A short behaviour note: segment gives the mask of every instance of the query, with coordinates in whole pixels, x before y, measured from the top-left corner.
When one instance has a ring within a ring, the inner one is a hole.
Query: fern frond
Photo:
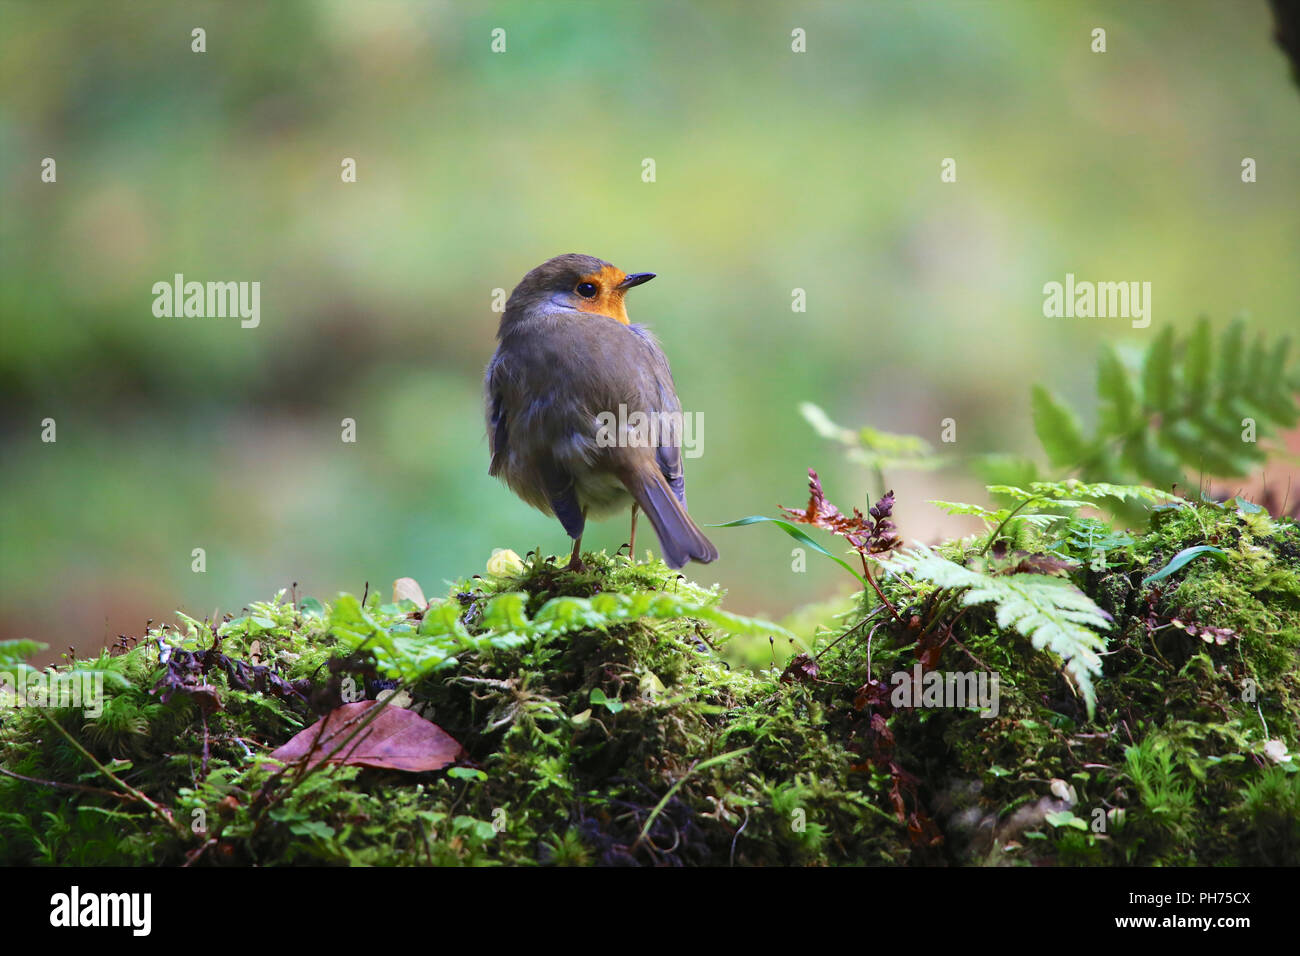
[[[1294,425],[1300,418],[1296,397],[1299,390],[1289,363],[1289,339],[1247,341],[1244,322],[1229,324],[1216,341],[1207,320],[1202,320],[1191,334],[1180,340],[1171,327],[1165,328],[1148,348],[1139,366],[1130,367],[1112,346],[1102,347],[1097,373],[1098,415],[1094,434],[1087,436],[1074,413],[1047,389],[1037,385],[1032,393],[1035,430],[1052,466],[1076,472],[1086,481],[1132,477],[1165,489],[1203,474],[1225,477],[1242,477],[1267,459],[1269,451],[1258,442]],[[1253,422],[1256,441],[1242,439],[1247,420]]]
[[[936,506],[950,515],[970,515],[982,518],[991,526],[998,526],[1012,517],[1012,509],[1006,508],[994,510],[971,504],[930,499],[929,503]],[[1054,522],[1065,520],[1066,516],[1059,514],[1045,514],[1033,512],[1026,512],[1015,515],[1015,519],[1040,528],[1046,527]]]
[[[1045,499],[1055,505],[1079,507],[1111,498],[1123,501],[1139,500],[1154,504],[1171,503],[1181,501],[1179,497],[1170,492],[1144,485],[1121,485],[1104,482],[1085,483],[1076,479],[1068,479],[1064,481],[1052,482],[1037,481],[1030,483],[1028,490],[1019,487],[1006,485],[990,485],[986,487],[991,494],[1004,495],[1019,501],[1027,501],[1037,498]]]
[[[922,545],[898,553],[891,562],[913,576],[942,588],[963,592],[961,599],[965,606],[990,603],[996,606],[996,621],[1000,628],[1012,628],[1030,639],[1036,649],[1049,651],[1061,658],[1083,699],[1090,717],[1094,714],[1096,697],[1092,678],[1102,672],[1100,654],[1105,648],[1105,638],[1096,632],[1110,629],[1110,619],[1092,600],[1072,585],[1059,578],[1037,574],[988,575],[956,564]]]
[[[24,667],[30,669],[25,663],[27,659],[47,649],[48,645],[26,639],[0,641],[0,669]]]
[[[967,503],[936,500],[930,502],[951,515],[970,515],[983,518],[988,528],[1007,529],[1013,538],[1015,525],[1024,524],[1041,530],[1060,522],[1077,521],[1068,512],[1110,501],[1128,502],[1137,501],[1153,505],[1162,505],[1183,501],[1175,495],[1152,487],[1139,485],[1118,485],[1104,482],[1086,483],[1073,478],[1057,482],[1032,481],[1027,489],[1013,485],[994,484],[986,486],[990,494],[1010,499],[1017,505],[994,510]]]
[[[876,471],[888,468],[903,468],[915,470],[934,470],[946,464],[946,458],[935,454],[931,445],[919,436],[889,432],[869,427],[854,430],[839,425],[831,420],[824,410],[810,402],[802,402],[799,407],[800,412],[819,435],[848,447],[847,457]]]

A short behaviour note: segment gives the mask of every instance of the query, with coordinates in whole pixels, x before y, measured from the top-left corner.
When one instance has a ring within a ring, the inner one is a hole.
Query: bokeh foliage
[[[296,580],[322,594],[410,575],[436,582],[484,560],[493,547],[564,549],[563,532],[487,477],[479,392],[495,326],[490,294],[553,253],[585,251],[661,277],[634,295],[630,311],[662,337],[686,408],[705,414],[705,457],[687,463],[692,511],[705,523],[770,509],[788,493],[790,473],[817,463],[833,487],[865,489],[858,466],[837,460],[798,415],[800,401],[816,401],[833,418],[936,441],[942,418],[959,417],[959,451],[1020,453],[1035,448],[1027,383],[1046,380],[1077,408],[1093,387],[1093,359],[1104,342],[1141,347],[1171,323],[1184,335],[1197,315],[1249,314],[1253,332],[1294,325],[1300,243],[1292,193],[1300,171],[1297,100],[1262,2],[1064,5],[1021,2],[903,4],[167,3],[2,3],[0,39],[0,398],[0,635],[90,646],[181,605],[201,616]],[[775,614],[824,594],[825,578],[791,573],[789,551],[718,533],[723,559],[699,577],[727,585],[736,609]],[[1153,282],[1155,323],[1146,331],[1122,321],[1043,319],[1041,286],[1064,276]],[[149,288],[179,271],[191,278],[261,280],[263,325],[154,318]],[[625,539],[624,522],[608,521],[588,543],[612,548]],[[903,499],[905,509],[967,491],[933,486]],[[1108,28],[1109,52],[1089,53],[1089,30]],[[359,183],[339,183],[343,156],[359,160]],[[58,184],[38,181],[43,157],[58,159]],[[1259,183],[1240,182],[1242,156],[1258,160]],[[958,183],[939,183],[939,162],[957,158]],[[358,444],[339,442],[342,418],[357,419]],[[44,417],[58,421],[57,445],[38,441]],[[808,53],[789,52],[794,26],[808,31]],[[206,28],[208,53],[189,52],[193,27]],[[492,55],[489,32],[506,28],[508,52]],[[207,549],[208,573],[190,572],[192,548]],[[642,158],[657,159],[657,183],[640,182]],[[808,313],[791,313],[791,289],[806,289]]]

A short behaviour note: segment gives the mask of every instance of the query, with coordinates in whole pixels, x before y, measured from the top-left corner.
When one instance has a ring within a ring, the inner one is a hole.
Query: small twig
[[[26,776],[9,770],[0,766],[0,773],[15,779],[29,783],[53,788],[64,789],[112,797],[118,799],[128,801],[133,800],[129,795],[109,790],[83,785],[47,780]]]
[[[744,809],[745,817],[744,821],[734,835],[731,845],[729,859],[729,865],[734,867],[735,861],[736,844],[741,834],[747,826],[749,821],[748,810],[747,805]]]
[[[692,765],[668,790],[652,810],[636,839],[631,846],[632,852],[644,842],[654,821],[675,793],[695,771],[748,753],[753,747],[747,747],[707,759]]]
[[[215,837],[211,837],[198,847],[186,853],[186,861],[182,864],[182,868],[189,867],[199,859],[207,849],[218,844],[219,840]]]
[[[96,767],[99,771],[124,790],[129,797],[144,804],[175,832],[184,839],[187,835],[185,828],[178,824],[167,809],[121,779],[102,764],[54,718],[42,711],[40,715],[79,752]]]
[[[886,622],[882,621],[877,624],[871,631],[868,636],[867,651],[866,671],[869,679],[871,675],[872,647],[875,632]]]
[[[421,839],[429,865],[433,865],[433,860],[429,838],[422,819],[417,816],[415,820]]]
[[[815,655],[813,659],[818,660],[827,652],[846,638],[855,631],[859,629],[884,609],[883,606],[875,609],[860,621],[851,627]],[[775,657],[773,661],[775,667]]]
[[[210,749],[209,732],[206,719],[206,714],[201,706],[200,712],[203,735],[203,741],[201,761],[201,773],[204,780],[206,780],[208,773],[208,766],[210,754]]]
[[[1018,513],[1036,500],[1046,500],[1045,496],[1041,495],[1036,495],[1029,498],[1010,512],[1007,516],[997,527],[986,543],[984,547],[979,553],[982,557],[997,539],[1003,529]]]
[[[361,732],[368,732],[368,728],[406,686],[400,682],[391,693],[363,711],[345,721],[325,738],[326,742],[333,740],[343,731],[355,723],[356,727],[331,752],[313,765],[308,764],[319,746],[329,715],[322,718],[321,725],[311,748],[298,763],[295,777],[284,791],[274,796],[268,796],[252,832],[255,836],[266,818],[265,813],[272,805],[288,796],[309,777],[330,764],[330,757],[349,754],[348,747]],[[263,792],[284,773],[283,769],[272,777],[263,788]]]
[[[325,730],[328,714],[321,718],[321,720],[312,744],[301,763],[296,769],[294,779],[291,783],[291,788],[297,785],[301,778],[308,762],[319,746],[321,738]]]
[[[871,572],[868,565],[867,556],[865,552],[859,552],[863,567],[865,577],[884,605],[899,622],[904,624],[906,623],[896,609],[884,594]]]
[[[985,671],[991,674],[996,672],[990,667],[954,636],[950,635],[950,639],[954,645],[960,649]],[[953,623],[956,624],[956,618]]]
[[[1160,651],[1154,639],[1156,629],[1147,627],[1147,635],[1149,643],[1159,660],[1168,668],[1174,670],[1173,666],[1164,656]]]

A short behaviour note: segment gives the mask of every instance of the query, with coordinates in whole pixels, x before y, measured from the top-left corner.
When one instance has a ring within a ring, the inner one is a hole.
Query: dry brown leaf
[[[342,705],[270,754],[273,758],[289,763],[301,760],[316,747],[309,765],[314,765],[325,759],[332,763],[415,772],[439,770],[455,762],[463,751],[461,744],[436,725],[409,710],[388,706],[344,748],[344,743],[354,732],[367,711],[378,704],[374,700]]]
[[[429,603],[424,594],[420,585],[415,579],[407,577],[395,579],[393,586],[393,603],[399,603],[404,599],[408,599],[414,602],[419,608],[423,609],[427,607]]]

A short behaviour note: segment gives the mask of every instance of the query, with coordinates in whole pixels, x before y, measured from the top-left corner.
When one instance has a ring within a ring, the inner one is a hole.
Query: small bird
[[[719,553],[687,514],[679,428],[632,428],[632,422],[681,420],[681,409],[669,365],[658,343],[646,328],[630,323],[624,302],[627,291],[654,278],[654,273],[626,273],[607,262],[587,255],[568,254],[554,257],[526,274],[509,297],[498,331],[499,344],[485,374],[485,402],[491,461],[488,474],[501,477],[522,500],[559,520],[574,543],[568,568],[581,571],[580,545],[587,517],[600,518],[632,504],[631,550],[634,556],[637,508],[645,511],[657,534],[666,565],[680,569],[687,561],[712,562]]]

